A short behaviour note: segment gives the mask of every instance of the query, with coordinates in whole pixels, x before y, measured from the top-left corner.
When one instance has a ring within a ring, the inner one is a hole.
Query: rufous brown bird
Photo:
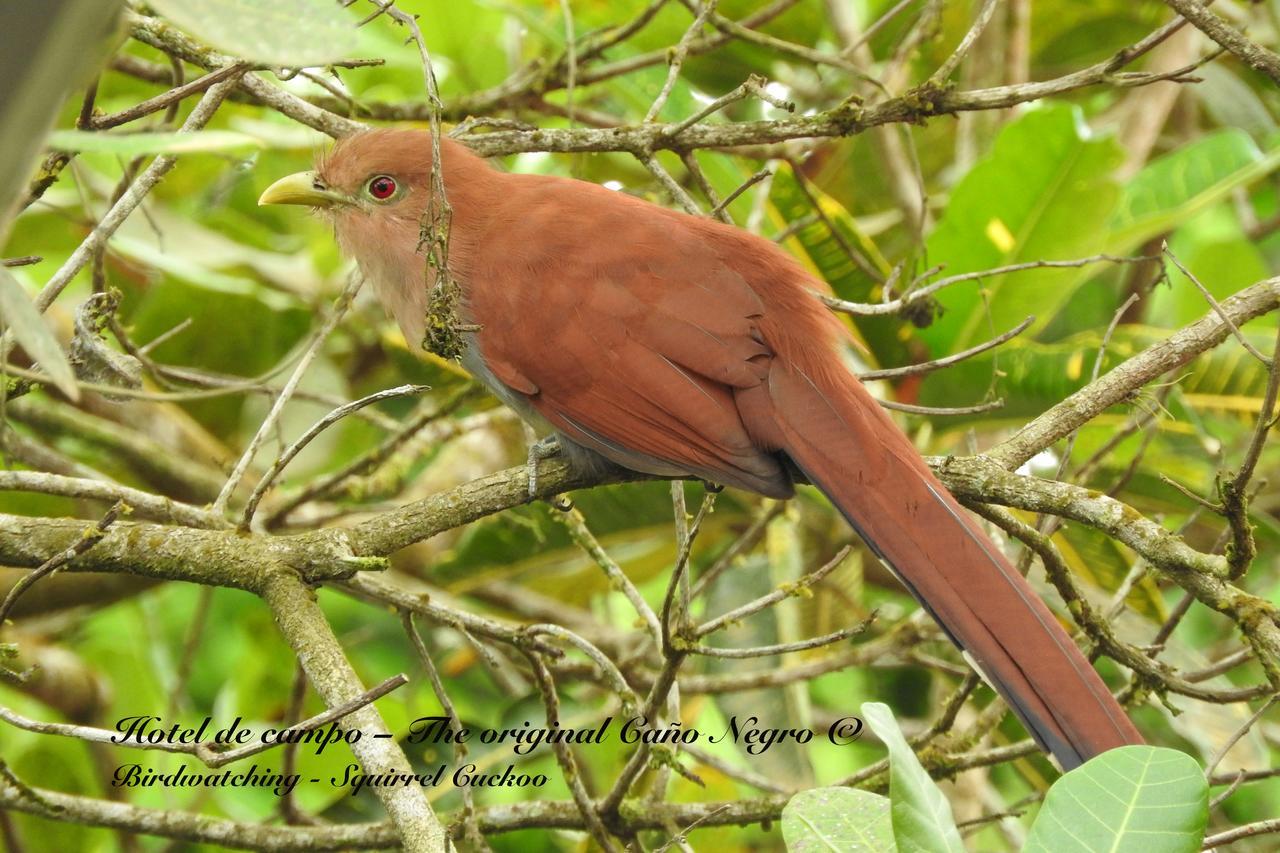
[[[571,462],[580,466],[606,462],[654,475],[698,478],[777,498],[790,497],[797,479],[807,480],[828,496],[870,548],[888,565],[1007,702],[1037,741],[1067,770],[1103,750],[1143,740],[1047,606],[936,478],[909,441],[838,357],[849,333],[813,294],[822,286],[780,247],[731,225],[670,210],[581,180],[501,172],[454,140],[441,138],[442,176],[453,213],[448,268],[461,289],[460,320],[473,325],[462,364],[533,425],[548,425]],[[432,139],[427,131],[379,128],[340,140],[314,171],[283,178],[264,191],[259,203],[301,204],[327,212],[343,250],[353,257],[412,346],[423,339],[430,280],[418,237],[430,190]]]

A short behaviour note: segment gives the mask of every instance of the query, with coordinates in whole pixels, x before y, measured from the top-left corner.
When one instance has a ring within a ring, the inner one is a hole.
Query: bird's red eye
[[[380,175],[370,180],[368,187],[368,191],[372,197],[378,200],[386,200],[395,194],[397,186],[394,179],[385,175]]]

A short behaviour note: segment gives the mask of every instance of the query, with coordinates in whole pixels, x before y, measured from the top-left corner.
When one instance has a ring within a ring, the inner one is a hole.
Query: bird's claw
[[[702,480],[703,487],[708,493],[715,494],[721,493],[725,488],[723,484],[714,483],[714,482],[706,480]]]
[[[527,464],[528,491],[530,498],[536,497],[538,482],[538,463],[543,460],[554,457],[560,454],[562,449],[555,435],[549,435],[531,444],[528,451]]]

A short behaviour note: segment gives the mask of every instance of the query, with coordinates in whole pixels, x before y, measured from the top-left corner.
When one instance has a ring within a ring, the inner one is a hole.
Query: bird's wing
[[[641,459],[659,462],[674,469],[768,494],[789,495],[791,481],[773,455],[758,448],[744,426],[734,398],[737,390],[760,385],[772,355],[755,326],[764,306],[747,282],[687,229],[670,227],[664,211],[647,205],[622,205],[605,189],[607,204],[565,206],[551,193],[523,202],[519,222],[505,222],[481,236],[488,244],[474,255],[491,261],[468,272],[467,301],[471,319],[482,327],[476,338],[482,359],[497,379],[526,397],[538,412],[565,435],[624,465],[647,470]],[[627,234],[627,242],[583,242],[580,227],[597,234]]]

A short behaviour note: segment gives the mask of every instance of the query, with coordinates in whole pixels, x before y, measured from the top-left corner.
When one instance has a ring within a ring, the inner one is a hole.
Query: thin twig
[[[703,0],[692,23],[686,30],[680,41],[670,53],[668,74],[662,88],[642,120],[643,125],[655,121],[669,97],[678,79],[684,61],[689,52],[691,43],[701,34],[702,29],[708,18],[715,10],[718,0]]]
[[[325,341],[334,330],[365,280],[360,275],[353,275],[333,305],[323,323],[316,333],[252,439],[240,457],[213,504],[212,511],[219,516],[224,514],[229,500],[239,485],[253,459],[269,434],[274,428],[284,408]]]
[[[1205,299],[1228,327],[1244,349],[1266,367],[1270,369],[1271,361],[1247,340],[1239,328],[1226,313],[1222,306],[1212,294],[1189,269],[1185,267],[1165,242],[1162,248],[1163,253],[1200,292]]]
[[[371,394],[334,409],[314,424],[279,455],[271,467],[259,480],[246,504],[239,526],[240,530],[247,530],[251,524],[259,502],[281,472],[298,453],[317,436],[330,426],[356,411],[383,400],[406,396],[414,396],[430,390],[430,386],[416,385],[402,385]]]

